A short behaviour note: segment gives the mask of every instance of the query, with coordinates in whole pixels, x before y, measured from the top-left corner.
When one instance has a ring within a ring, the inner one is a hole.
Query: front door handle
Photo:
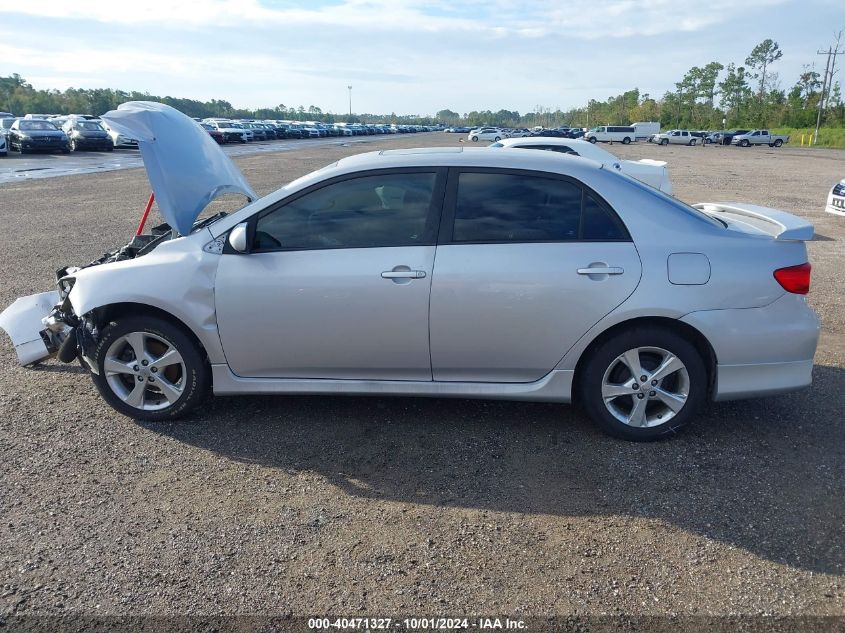
[[[381,273],[381,277],[387,279],[420,279],[426,277],[426,272],[421,270],[393,270],[391,271],[385,271]]]
[[[624,273],[624,269],[620,267],[605,266],[603,267],[598,266],[596,267],[578,268],[576,272],[580,275],[619,275]]]

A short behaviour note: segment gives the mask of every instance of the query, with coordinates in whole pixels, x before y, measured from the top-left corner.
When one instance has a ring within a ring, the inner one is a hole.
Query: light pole
[[[349,115],[351,118],[352,114],[352,85],[348,85],[349,97]]]

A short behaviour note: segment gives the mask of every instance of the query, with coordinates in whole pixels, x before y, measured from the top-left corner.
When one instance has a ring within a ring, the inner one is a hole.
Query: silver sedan
[[[65,329],[59,357],[86,363],[102,396],[121,413],[143,420],[170,420],[198,405],[210,386],[216,394],[372,394],[578,402],[605,431],[629,439],[649,439],[672,434],[692,420],[705,401],[764,396],[810,385],[819,322],[805,300],[811,278],[805,242],[813,236],[813,226],[788,213],[739,203],[704,204],[694,208],[593,161],[546,153],[445,149],[387,151],[353,156],[298,180],[232,214],[199,224],[185,237],[162,236],[135,257],[63,272],[56,309],[46,322],[53,333]]]

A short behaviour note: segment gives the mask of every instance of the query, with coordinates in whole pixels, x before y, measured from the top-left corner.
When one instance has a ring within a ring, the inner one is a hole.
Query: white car
[[[530,137],[532,138],[506,139],[489,146],[494,147],[544,150],[583,157],[600,163],[606,167],[615,169],[642,182],[668,194],[672,194],[672,185],[665,162],[650,159],[632,160],[623,160],[590,142],[578,139],[569,139],[549,137]]]
[[[499,141],[507,136],[501,128],[487,127],[474,129],[469,133],[468,137],[471,141],[476,142],[482,140],[495,141]]]
[[[212,119],[207,119],[202,122],[214,128],[213,129],[222,133],[224,137],[224,142],[237,142],[244,143],[248,140],[244,128],[228,120]]]
[[[675,144],[695,146],[698,142],[698,137],[692,135],[692,133],[688,130],[678,130],[676,129],[655,135],[652,142],[661,145]]]
[[[829,194],[825,210],[830,213],[845,216],[845,179],[843,179],[834,185]]]

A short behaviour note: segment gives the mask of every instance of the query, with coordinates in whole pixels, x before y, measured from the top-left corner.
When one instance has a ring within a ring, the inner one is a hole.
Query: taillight
[[[812,267],[810,263],[806,263],[779,269],[774,271],[774,277],[778,282],[786,291],[797,294],[807,294],[810,288],[811,272]]]

